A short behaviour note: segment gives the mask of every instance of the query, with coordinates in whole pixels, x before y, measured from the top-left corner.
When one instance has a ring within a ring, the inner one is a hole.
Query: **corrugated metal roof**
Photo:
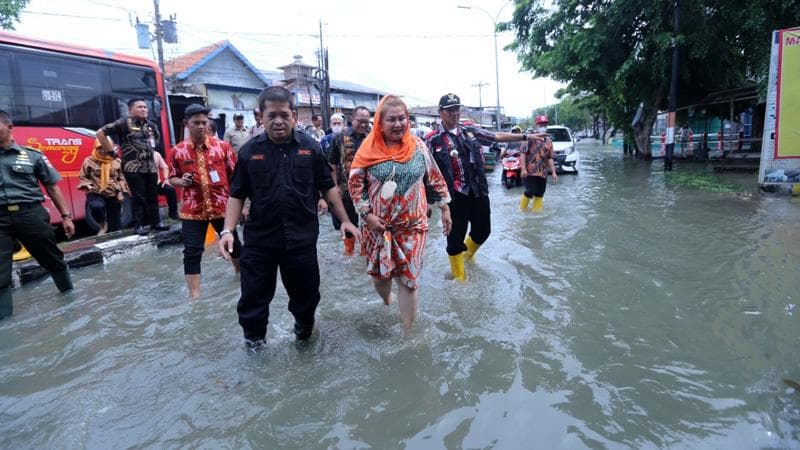
[[[383,95],[387,94],[386,92],[367,87],[354,83],[345,81],[335,80],[330,80],[331,89],[341,90],[362,93],[374,94],[379,95]]]

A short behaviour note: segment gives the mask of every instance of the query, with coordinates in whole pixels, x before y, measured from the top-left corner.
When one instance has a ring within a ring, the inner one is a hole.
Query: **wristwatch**
[[[232,232],[232,230],[228,229],[222,229],[224,230],[220,231],[219,236],[221,237],[227,234],[231,234]]]
[[[63,219],[72,219],[72,214],[69,212],[62,214],[61,217]]]

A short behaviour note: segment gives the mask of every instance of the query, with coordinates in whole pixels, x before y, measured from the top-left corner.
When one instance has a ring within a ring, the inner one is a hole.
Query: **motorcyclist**
[[[519,156],[521,147],[524,142],[508,142],[505,147],[501,151],[499,156],[500,160],[506,156]],[[515,126],[511,128],[510,132],[514,134],[520,134],[523,132],[519,126]]]
[[[521,150],[523,142],[509,142],[501,149],[499,156],[499,160],[502,162],[507,157],[513,157],[517,159],[521,168],[522,163]],[[523,130],[518,126],[513,126],[510,131],[513,134],[521,134]],[[506,181],[506,170],[502,170],[501,177],[501,181],[504,185]]]

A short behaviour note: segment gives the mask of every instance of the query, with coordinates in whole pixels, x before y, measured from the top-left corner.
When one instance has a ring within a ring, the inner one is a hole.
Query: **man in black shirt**
[[[330,170],[317,141],[295,129],[296,111],[292,94],[283,87],[268,87],[258,97],[265,133],[251,140],[241,148],[231,184],[231,191],[227,205],[224,228],[220,233],[219,251],[228,260],[233,249],[233,229],[239,222],[244,200],[251,200],[250,213],[244,228],[244,243],[241,253],[241,295],[237,308],[240,323],[249,346],[254,347],[264,343],[269,314],[269,305],[275,293],[278,268],[289,298],[289,310],[295,318],[294,332],[298,340],[307,340],[313,329],[315,311],[320,299],[319,288],[320,279],[316,248],[319,229],[317,206],[320,192],[324,193],[334,212],[341,221],[341,233],[350,233],[360,239],[360,232],[349,220],[342,204],[341,195],[331,176]]]
[[[490,217],[490,205],[482,146],[497,142],[519,142],[528,141],[529,145],[537,140],[542,139],[542,135],[530,135],[488,131],[475,126],[465,126],[460,124],[461,102],[457,95],[450,93],[440,97],[439,106],[441,126],[426,137],[427,144],[448,186],[452,200],[449,205],[453,222],[452,230],[447,237],[447,251],[453,277],[459,281],[467,280],[463,261],[472,259],[480,246],[487,240],[491,230]]]
[[[157,196],[158,186],[158,171],[153,154],[156,150],[156,145],[159,139],[159,133],[156,124],[147,119],[148,108],[144,98],[133,98],[128,101],[129,117],[119,119],[104,126],[96,132],[96,136],[105,151],[109,153],[113,151],[112,143],[107,139],[107,135],[115,135],[121,148],[123,172],[132,196],[132,211],[137,234],[146,235],[150,230],[150,226],[157,230],[168,229],[160,221]]]

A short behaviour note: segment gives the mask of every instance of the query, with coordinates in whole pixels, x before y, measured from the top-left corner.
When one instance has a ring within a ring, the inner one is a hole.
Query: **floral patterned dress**
[[[367,168],[352,169],[349,177],[348,188],[358,210],[367,206],[387,224],[383,233],[370,230],[362,223],[363,245],[366,251],[367,273],[373,277],[385,279],[395,277],[410,288],[416,289],[418,276],[422,267],[422,259],[428,227],[427,216],[428,203],[444,204],[450,201],[446,183],[423,142],[417,138],[417,147],[411,159],[405,163],[386,161]],[[384,184],[390,180],[397,184],[393,196],[382,195]]]

